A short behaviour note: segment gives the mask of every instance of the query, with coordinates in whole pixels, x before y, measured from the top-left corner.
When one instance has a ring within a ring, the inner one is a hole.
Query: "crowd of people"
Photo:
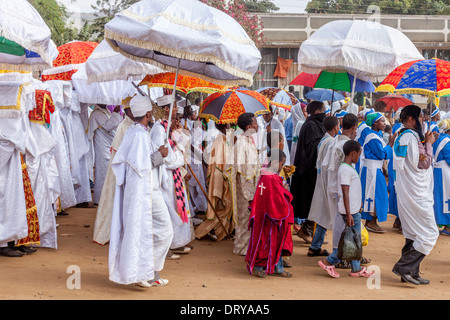
[[[14,119],[0,118],[1,175],[4,182],[1,192],[4,209],[0,217],[0,251],[3,256],[16,257],[34,253],[39,246],[57,249],[56,216],[66,214],[65,209],[72,207],[97,207],[93,241],[101,245],[109,244],[109,279],[120,284],[136,284],[142,287],[165,286],[170,281],[159,276],[167,259],[179,259],[193,250],[193,239],[209,238],[214,241],[233,240],[232,253],[243,257],[249,274],[264,278],[268,275],[289,278],[294,275],[284,269],[292,266],[287,258],[293,254],[293,233],[310,245],[307,256],[325,258],[317,264],[333,278],[341,277],[336,269],[351,269],[350,277],[371,277],[374,273],[367,270],[368,258],[346,261],[338,258],[339,239],[346,226],[354,226],[359,234],[364,230],[376,233],[387,232],[378,224],[386,221],[389,213],[396,216],[394,227],[405,235],[406,243],[392,271],[403,281],[417,285],[430,283],[419,275],[420,262],[431,252],[439,235],[450,235],[450,197],[447,184],[450,167],[450,121],[435,106],[430,113],[413,104],[400,109],[390,118],[384,102],[378,101],[371,107],[360,108],[348,101],[345,105],[341,102],[301,101],[288,111],[272,106],[267,114],[260,116],[250,113],[242,113],[235,123],[221,124],[199,118],[200,98],[193,103],[179,95],[166,94],[153,101],[148,96],[136,95],[119,106],[96,105],[92,108],[77,101],[76,93],[62,83],[46,83],[45,91],[54,95],[57,106],[46,124],[21,117]],[[332,253],[323,248],[327,231],[333,231]],[[35,97],[31,86],[22,92],[24,102]]]

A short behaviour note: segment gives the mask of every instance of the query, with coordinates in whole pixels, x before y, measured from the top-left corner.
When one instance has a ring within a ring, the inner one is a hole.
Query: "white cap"
[[[165,95],[156,99],[156,104],[160,107],[167,106],[165,105],[170,105],[172,103],[173,99],[172,100],[172,95]]]
[[[177,114],[184,114],[184,107],[178,106],[177,107]]]
[[[150,101],[148,96],[146,96],[136,95],[130,102],[130,108],[132,113],[134,117],[141,117],[146,116],[147,112],[152,111],[152,105]]]

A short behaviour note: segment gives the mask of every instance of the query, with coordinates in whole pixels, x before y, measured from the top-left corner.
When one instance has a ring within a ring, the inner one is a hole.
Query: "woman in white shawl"
[[[433,171],[432,167],[433,155],[432,145],[435,140],[434,134],[429,131],[424,138],[422,131],[420,121],[422,114],[420,107],[410,104],[403,109],[400,118],[405,128],[401,130],[394,144],[394,151],[393,166],[396,173],[395,184],[397,194],[398,212],[406,242],[402,250],[402,256],[393,268],[393,272],[401,277],[402,281],[417,285],[428,284],[429,280],[422,279],[419,274],[420,263],[432,250],[437,240],[439,233],[435,220],[433,206],[434,202],[433,195]]]

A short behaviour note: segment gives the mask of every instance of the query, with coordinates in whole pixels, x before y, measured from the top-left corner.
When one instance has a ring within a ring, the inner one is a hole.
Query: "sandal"
[[[291,268],[292,266],[290,263],[283,259],[283,267],[286,268]]]
[[[379,228],[380,229],[373,228],[367,225],[365,225],[365,227],[368,231],[376,233],[386,233],[386,230]]]
[[[356,272],[350,272],[349,275],[353,277],[363,277],[368,278],[373,276],[374,274],[374,272],[369,272],[364,266],[360,271]]]
[[[292,278],[293,274],[292,274],[289,272],[285,271],[281,273],[273,273],[269,275],[279,277],[286,278]]]
[[[336,264],[335,265],[336,268],[343,269],[349,269],[351,268],[351,264],[350,261],[344,260],[342,260],[342,261]]]
[[[14,249],[9,247],[3,247],[5,248],[0,248],[0,255],[2,255],[8,257],[21,257],[26,254],[25,253]]]
[[[446,236],[450,236],[450,232],[449,232],[444,229],[443,228],[440,232],[440,234]]]
[[[264,278],[268,275],[264,272],[266,271],[261,270],[257,270],[252,273],[252,274],[257,277]]]
[[[367,264],[371,263],[371,259],[370,259],[363,257],[360,259],[360,264]]]
[[[307,256],[311,257],[320,256],[329,256],[329,254],[327,250],[316,249],[312,249],[310,248],[307,254]]]
[[[331,277],[335,278],[339,278],[340,276],[340,274],[336,272],[334,264],[329,266],[325,265],[322,261],[319,261],[318,264],[321,268],[325,270]]]

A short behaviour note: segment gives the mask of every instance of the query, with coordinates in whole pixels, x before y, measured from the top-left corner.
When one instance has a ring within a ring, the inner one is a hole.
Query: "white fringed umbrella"
[[[41,70],[51,67],[53,62],[59,54],[56,46],[51,39],[51,32],[42,18],[32,5],[25,0],[0,0],[0,69],[11,70],[21,70],[30,71]]]
[[[107,41],[103,40],[97,47],[86,61],[86,71],[88,83],[121,80],[140,81],[147,75],[151,75],[165,72],[160,68],[151,64],[138,62],[128,58],[118,52],[114,51]]]
[[[144,0],[135,4],[118,14],[109,22],[105,26],[105,38],[115,50],[132,59],[141,62],[154,64],[169,71],[199,78],[221,85],[233,86],[238,85],[251,85],[261,59],[260,53],[253,42],[238,22],[225,13],[196,0]]]
[[[424,58],[409,38],[400,31],[391,27],[376,22],[364,20],[339,20],[330,22],[319,28],[312,36],[302,43],[298,54],[299,70],[316,74],[325,69],[333,69],[344,70],[363,79],[382,80],[394,69],[404,63]]]

